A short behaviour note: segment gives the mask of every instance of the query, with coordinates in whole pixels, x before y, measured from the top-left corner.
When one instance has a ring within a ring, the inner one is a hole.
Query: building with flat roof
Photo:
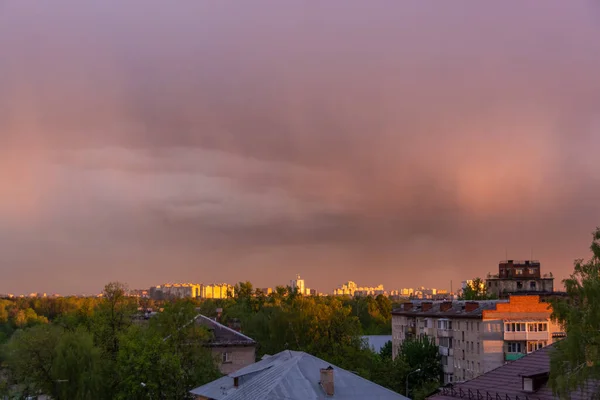
[[[506,362],[518,359],[563,337],[564,333],[560,327],[551,320],[552,309],[549,303],[541,302],[539,296],[512,296],[507,300],[465,301],[414,301],[407,303],[392,312],[392,341],[393,357],[397,356],[403,340],[416,337],[427,336],[438,345],[442,360],[445,384],[470,379],[497,368]]]
[[[536,260],[506,260],[499,263],[498,274],[488,274],[486,279],[487,293],[495,296],[499,298],[505,298],[513,294],[548,294],[554,292],[554,278],[551,273],[545,274],[541,274],[541,263]]]

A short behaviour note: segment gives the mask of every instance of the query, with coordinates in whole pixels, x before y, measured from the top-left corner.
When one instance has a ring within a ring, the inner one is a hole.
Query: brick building
[[[488,274],[486,281],[487,289],[487,293],[494,295],[499,298],[505,298],[513,294],[551,294],[554,290],[554,279],[552,274],[542,274],[540,261],[534,260],[525,260],[523,261],[509,260],[499,262],[498,274]]]

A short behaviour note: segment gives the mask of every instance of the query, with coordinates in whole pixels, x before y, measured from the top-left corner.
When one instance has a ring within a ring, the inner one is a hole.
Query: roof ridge
[[[233,333],[253,342],[255,342],[255,340],[231,328],[220,323],[219,322],[201,314],[198,314],[195,319],[199,317],[201,317],[210,322],[220,326],[221,327]]]

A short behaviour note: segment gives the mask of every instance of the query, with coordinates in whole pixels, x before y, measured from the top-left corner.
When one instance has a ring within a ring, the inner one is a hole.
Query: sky
[[[364,287],[381,284],[390,289],[419,286],[457,289],[460,281],[495,272],[501,259],[540,259],[543,272],[553,272],[558,282],[571,272],[574,258],[588,258],[591,233],[600,222],[600,176],[597,163],[600,137],[600,6],[593,1],[424,2],[420,1],[236,2],[135,0],[102,2],[1,0],[0,11],[0,293],[56,292],[67,293],[99,292],[105,283],[117,280],[139,289],[166,282],[234,282],[251,280],[257,288],[285,284],[299,272],[309,286],[326,292],[351,279]]]

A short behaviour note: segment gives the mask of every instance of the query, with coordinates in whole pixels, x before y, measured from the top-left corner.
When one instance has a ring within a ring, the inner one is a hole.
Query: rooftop
[[[269,400],[282,399],[295,400],[324,399],[340,399],[355,400],[362,399],[385,400],[404,400],[408,398],[367,380],[353,373],[337,367],[323,360],[303,352],[287,350],[272,356],[266,356],[260,361],[239,370],[234,373],[192,390],[192,394],[218,400],[232,400],[236,399],[255,400]],[[320,384],[320,370],[332,367],[334,371],[334,395],[327,396]],[[237,388],[233,382],[238,382]]]
[[[207,328],[213,334],[213,338],[210,343],[211,346],[252,346],[257,345],[255,341],[249,337],[214,320],[203,315],[199,314],[195,319],[197,323]]]
[[[484,310],[495,310],[498,303],[508,303],[508,300],[490,300],[468,301],[452,301],[450,305],[450,301],[413,301],[410,303],[404,303],[403,307],[392,310],[392,315],[407,315],[437,317],[470,318],[481,318]],[[413,304],[407,309],[403,308],[405,304]],[[449,307],[445,310],[442,310],[443,307]],[[467,307],[468,304],[475,308]],[[424,311],[423,307],[424,303],[426,306]]]
[[[550,369],[550,355],[555,345],[550,345],[517,360],[504,365],[471,380],[455,385],[451,388],[443,388],[439,393],[428,398],[432,400],[454,400],[462,398],[469,399],[498,399],[545,400],[556,399],[547,383],[548,374]],[[592,398],[592,390],[598,388],[597,384],[587,389],[571,392],[571,400],[587,400]],[[525,379],[533,380],[529,390],[525,390]]]

